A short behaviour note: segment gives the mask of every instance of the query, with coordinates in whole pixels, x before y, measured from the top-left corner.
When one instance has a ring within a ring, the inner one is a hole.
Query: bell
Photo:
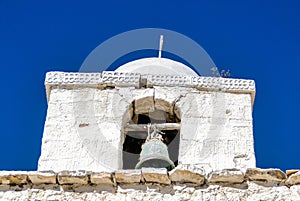
[[[135,168],[136,169],[140,169],[143,167],[163,168],[167,168],[169,171],[173,169],[175,167],[173,162],[169,159],[169,156],[166,144],[165,144],[160,140],[155,138],[145,142],[142,146],[142,150],[140,154],[140,160],[137,164]]]

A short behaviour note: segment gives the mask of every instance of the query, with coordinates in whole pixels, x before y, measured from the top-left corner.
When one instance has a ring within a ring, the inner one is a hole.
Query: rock
[[[0,191],[6,191],[10,190],[10,185],[4,184],[0,184]]]
[[[117,170],[115,173],[116,182],[119,183],[140,183],[141,181],[141,170],[139,169],[133,169],[131,170]]]
[[[27,178],[28,178],[27,173],[26,171],[0,171],[0,184],[23,184],[28,183]]]
[[[154,101],[153,97],[149,97],[141,99],[135,101],[135,112],[136,114],[140,114],[152,112],[154,111]]]
[[[294,169],[290,170],[286,170],[286,175],[289,176],[300,171],[299,169]]]
[[[58,183],[61,184],[87,184],[88,182],[88,176],[86,171],[61,171],[63,172],[59,172],[57,177],[58,179]]]
[[[151,182],[163,184],[170,184],[171,182],[168,176],[168,174],[167,169],[163,168],[142,168],[142,176],[146,183],[147,182]]]
[[[152,112],[155,110],[154,103],[154,89],[147,89],[143,90],[139,90],[133,91],[133,96],[135,100],[134,110],[135,114],[142,114]]]
[[[181,164],[179,165],[168,174],[170,174],[170,178],[172,182],[183,183],[195,183],[200,185],[204,183],[205,179],[205,174],[203,169],[190,165],[185,165]]]
[[[277,169],[268,169],[252,168],[248,168],[246,172],[246,177],[250,179],[251,180],[255,181],[272,182],[281,182],[286,179],[286,176],[281,170]]]
[[[226,169],[219,171],[215,171],[210,174],[208,180],[209,183],[233,183],[231,184],[243,183],[244,181],[244,174],[242,171],[235,169]]]
[[[300,173],[299,171],[293,174],[290,174],[285,183],[285,184],[289,186],[294,185],[300,184]]]
[[[101,172],[97,173],[93,172],[90,177],[92,185],[93,184],[114,184],[114,182],[113,182],[111,173],[107,172]]]
[[[30,181],[34,184],[56,184],[56,174],[52,171],[41,171],[43,172],[31,171],[33,172],[28,172],[28,177]]]

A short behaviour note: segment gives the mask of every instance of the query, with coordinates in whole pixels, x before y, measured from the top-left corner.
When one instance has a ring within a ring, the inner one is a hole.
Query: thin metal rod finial
[[[163,43],[163,35],[160,35],[159,48],[159,53],[158,58],[161,58],[162,51]]]

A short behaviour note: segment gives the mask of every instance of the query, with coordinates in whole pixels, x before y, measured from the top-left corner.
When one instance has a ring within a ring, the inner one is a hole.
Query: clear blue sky
[[[40,152],[41,140],[47,107],[44,84],[45,73],[52,70],[67,71],[78,71],[84,59],[94,48],[107,39],[115,35],[132,29],[152,27],[169,29],[184,34],[199,43],[209,54],[220,69],[230,69],[233,77],[250,78],[256,81],[257,91],[253,114],[254,120],[254,133],[257,167],[277,167],[283,170],[300,167],[299,154],[300,124],[299,120],[300,108],[299,88],[300,58],[300,2],[295,0],[281,1],[277,0],[269,1],[254,0],[250,1],[214,1],[209,0],[199,1],[104,1],[32,1],[0,0],[0,43],[1,93],[0,104],[1,110],[0,123],[1,127],[0,136],[0,170],[35,170]]]

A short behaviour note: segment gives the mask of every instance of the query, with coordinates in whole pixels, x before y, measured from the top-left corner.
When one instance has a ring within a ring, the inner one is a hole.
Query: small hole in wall
[[[89,123],[80,123],[79,126],[80,128],[89,126]]]

